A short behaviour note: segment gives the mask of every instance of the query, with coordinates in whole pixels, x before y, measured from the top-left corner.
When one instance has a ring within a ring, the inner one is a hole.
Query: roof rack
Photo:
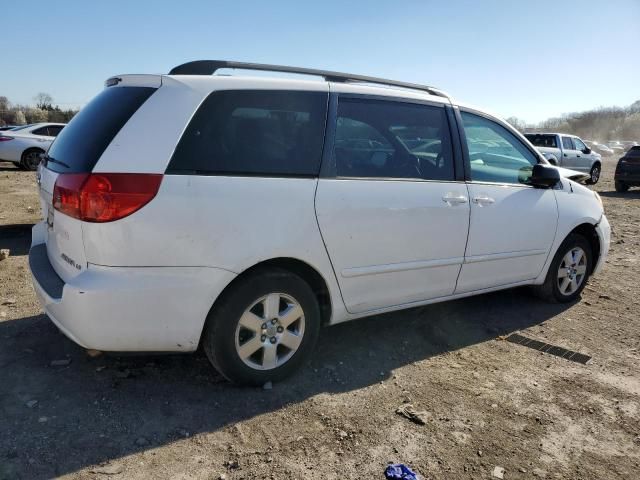
[[[199,60],[182,64],[173,68],[169,73],[171,75],[213,75],[217,70],[226,68],[290,73],[323,77],[326,81],[348,83],[366,83],[398,87],[426,92],[432,95],[443,97],[449,99],[449,96],[444,92],[434,87],[411,83],[353,74],[315,69],[277,65],[264,64],[219,60]]]

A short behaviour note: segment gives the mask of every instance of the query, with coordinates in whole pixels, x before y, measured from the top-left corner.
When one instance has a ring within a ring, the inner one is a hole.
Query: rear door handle
[[[442,200],[450,206],[465,204],[468,202],[468,198],[464,195],[451,193],[447,193],[446,195],[442,197]]]
[[[478,195],[480,196],[473,197],[473,202],[481,206],[485,206],[490,205],[495,203],[495,199],[492,198],[485,195]]]

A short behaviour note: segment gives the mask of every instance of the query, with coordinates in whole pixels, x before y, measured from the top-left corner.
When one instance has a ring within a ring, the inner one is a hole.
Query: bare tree
[[[508,118],[505,120],[515,128],[521,132],[523,132],[526,130],[527,126],[526,122],[518,117],[513,116]]]
[[[53,97],[49,94],[44,92],[39,92],[34,98],[37,108],[43,110],[48,110],[52,108],[53,101]]]

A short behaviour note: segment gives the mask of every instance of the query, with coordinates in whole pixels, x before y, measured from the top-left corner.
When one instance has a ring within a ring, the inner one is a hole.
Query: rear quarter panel
[[[92,223],[83,224],[85,247],[88,262],[96,265],[139,267],[213,267],[239,273],[263,261],[280,257],[299,259],[317,270],[323,277],[329,288],[335,314],[344,307],[332,268],[317,224],[314,207],[317,179],[285,178],[165,175],[158,195],[147,205],[130,216],[116,222],[100,224]]]

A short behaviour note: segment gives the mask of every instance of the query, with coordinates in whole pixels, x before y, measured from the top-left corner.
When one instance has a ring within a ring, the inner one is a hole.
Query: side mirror
[[[551,165],[557,166],[558,163],[556,158],[554,157],[547,158],[547,160]]]
[[[541,164],[537,164],[533,166],[532,173],[529,183],[535,187],[548,188],[555,186],[560,180],[560,175],[558,170],[554,167],[548,166]]]
[[[588,147],[586,147],[583,151],[584,154],[589,154],[593,151]]]

